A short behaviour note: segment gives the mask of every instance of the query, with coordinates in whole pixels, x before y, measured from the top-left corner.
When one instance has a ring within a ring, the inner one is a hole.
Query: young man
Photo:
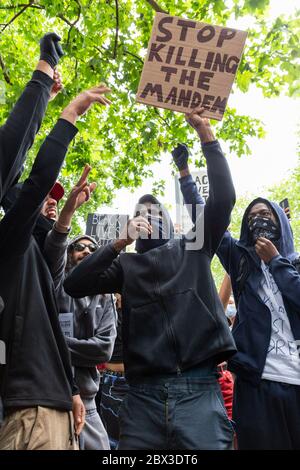
[[[220,260],[230,276],[237,309],[237,313],[232,331],[239,352],[229,362],[229,369],[236,374],[234,391],[233,418],[236,423],[237,438],[239,449],[300,449],[299,431],[300,427],[300,419],[298,411],[300,407],[300,360],[298,351],[300,335],[300,276],[295,267],[299,255],[295,253],[292,232],[289,222],[284,212],[277,204],[262,198],[257,198],[251,202],[245,212],[242,223],[240,239],[236,241],[227,231],[217,251]],[[199,192],[190,176],[183,181],[181,186],[185,202],[192,205],[200,203]]]
[[[216,376],[216,365],[234,353],[235,347],[215,287],[210,269],[211,260],[228,225],[231,211],[235,201],[235,194],[227,163],[207,121],[202,119],[203,107],[187,116],[188,121],[198,132],[207,161],[210,186],[210,197],[195,233],[194,243],[185,239],[174,239],[171,220],[163,206],[152,207],[158,201],[149,194],[138,201],[145,207],[138,210],[142,213],[129,221],[128,228],[118,240],[92,254],[73,271],[65,282],[65,291],[76,297],[107,292],[118,292],[122,294],[123,323],[123,346],[126,377],[129,381],[130,389],[123,403],[120,417],[121,431],[119,449],[230,449],[232,444],[232,428],[226,414]],[[132,244],[136,240],[137,253],[120,253],[125,246]],[[204,238],[201,243],[197,237],[203,228]],[[204,228],[200,226],[204,218]],[[159,235],[154,238],[151,234]]]
[[[89,200],[90,195],[96,187],[95,183],[87,184],[87,178],[90,168],[87,164],[82,175],[76,186],[72,190],[52,229],[48,234],[45,242],[44,251],[54,282],[59,313],[72,313],[72,325],[73,333],[71,337],[66,337],[66,341],[69,348],[74,374],[86,411],[86,422],[80,440],[80,448],[86,450],[106,450],[110,449],[107,433],[97,412],[95,401],[95,397],[99,389],[100,381],[100,375],[96,367],[97,364],[108,361],[111,356],[116,335],[116,321],[114,307],[110,296],[98,295],[78,299],[74,299],[65,292],[63,285],[65,277],[69,270],[80,264],[83,259],[98,249],[97,241],[87,235],[79,235],[68,244],[68,236],[71,226],[73,216],[76,210]],[[54,216],[54,206],[49,199],[47,207],[49,216]]]
[[[0,240],[7,248],[0,253],[0,293],[5,305],[0,318],[1,340],[5,342],[7,350],[6,364],[1,366],[0,373],[1,396],[3,401],[5,420],[0,431],[0,449],[68,449],[75,445],[73,429],[73,418],[70,412],[73,408],[76,434],[80,433],[84,423],[84,407],[73,380],[68,350],[60,328],[53,282],[42,251],[43,247],[32,235],[44,201],[51,190],[57,178],[69,144],[78,131],[74,125],[79,116],[85,113],[94,102],[108,104],[102,95],[110,90],[100,86],[82,93],[65,108],[59,120],[44,142],[40,149],[28,179],[24,183],[17,199],[0,222]]]

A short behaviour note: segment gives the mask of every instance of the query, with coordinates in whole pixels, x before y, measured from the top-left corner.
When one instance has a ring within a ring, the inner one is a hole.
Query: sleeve
[[[54,82],[48,75],[40,71],[35,70],[31,78],[7,119],[5,123],[0,129],[0,202],[8,190],[16,181],[22,173],[22,168],[25,158],[27,152],[32,145],[36,134],[40,127],[48,102],[51,88]]]
[[[288,259],[284,258],[280,255],[273,258],[269,264],[270,271],[273,276],[276,283],[284,298],[285,298],[300,312],[300,276],[294,266],[290,263]]]
[[[206,204],[204,208],[204,249],[212,258],[219,245],[230,222],[230,215],[235,203],[235,190],[233,184],[229,167],[218,141],[214,141],[201,145],[206,159],[209,184],[209,196]]]
[[[55,225],[52,229],[47,235],[44,246],[43,253],[49,267],[53,280],[56,289],[64,277],[65,272],[67,257],[68,237],[68,233],[61,233],[56,230]]]
[[[40,149],[37,156],[28,179],[24,183],[19,196],[12,208],[6,213],[0,223],[0,240],[6,244],[6,249],[7,256],[11,256],[11,251],[16,256],[23,254],[28,247],[31,235],[45,198],[53,186],[57,178],[62,165],[69,145],[71,141],[77,133],[77,128],[67,121],[63,119],[59,119],[53,129],[45,140]]]
[[[65,337],[70,351],[73,365],[79,367],[93,367],[100,363],[108,362],[112,355],[116,334],[116,317],[113,304],[111,300],[110,296],[106,296],[104,303],[104,307],[99,306],[98,308],[103,308],[104,310],[98,325],[94,336],[90,338],[84,339],[71,338]]]
[[[182,193],[185,205],[193,223],[195,223],[197,214],[196,205],[204,205],[205,203],[199,192],[195,183],[191,175],[180,178],[179,179],[181,191]]]
[[[232,251],[234,250],[235,240],[231,235],[229,231],[227,230],[226,230],[224,235],[219,246],[218,245],[217,251],[216,253],[223,267],[229,275],[231,270],[230,266],[232,258]]]
[[[67,293],[74,298],[78,298],[100,294],[122,292],[123,278],[123,274],[120,262],[117,258],[119,254],[113,247],[113,242],[100,248],[94,253],[85,258],[80,264],[73,269],[67,277],[64,283],[64,288]]]

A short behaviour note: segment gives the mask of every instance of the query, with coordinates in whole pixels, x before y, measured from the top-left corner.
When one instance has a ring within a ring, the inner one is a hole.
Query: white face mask
[[[227,318],[231,319],[235,317],[237,312],[236,307],[235,308],[234,304],[229,304],[227,307],[226,311],[225,313]]]

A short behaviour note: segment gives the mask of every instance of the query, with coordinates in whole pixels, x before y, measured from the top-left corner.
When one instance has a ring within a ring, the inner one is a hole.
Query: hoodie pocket
[[[219,336],[219,332],[218,325],[214,317],[202,300],[201,300],[193,289],[187,289],[187,290],[164,296],[164,301],[171,323],[182,364],[189,363],[194,360],[199,356],[204,356],[206,352],[205,349],[218,348]]]
[[[169,370],[170,366],[176,363],[176,357],[174,349],[170,343],[169,332],[169,326],[166,320],[166,314],[162,305],[158,301],[141,306],[132,308],[128,320],[128,350],[131,364],[138,367],[142,364],[150,369],[154,367],[158,364],[161,370]]]

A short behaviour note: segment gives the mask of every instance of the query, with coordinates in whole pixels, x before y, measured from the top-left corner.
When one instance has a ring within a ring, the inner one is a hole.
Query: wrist
[[[44,60],[39,60],[38,65],[37,63],[36,70],[37,70],[41,71],[46,74],[52,79],[53,79],[54,73],[54,71],[52,67]]]
[[[55,223],[54,226],[55,230],[60,233],[69,233],[71,229],[70,225],[62,222],[58,219]]]
[[[123,250],[128,245],[128,241],[125,239],[120,238],[120,239],[114,241],[113,246],[115,250],[115,251],[119,252]]]
[[[182,169],[179,171],[181,179],[182,178],[187,176],[190,175],[190,171],[188,167],[188,165],[186,168]]]
[[[69,105],[62,111],[60,118],[69,121],[72,125],[73,123],[74,125],[78,118],[79,117],[77,112],[76,111],[73,106]]]
[[[211,128],[207,128],[203,129],[197,129],[197,132],[199,137],[201,141],[201,143],[205,143],[212,142],[216,140]]]

